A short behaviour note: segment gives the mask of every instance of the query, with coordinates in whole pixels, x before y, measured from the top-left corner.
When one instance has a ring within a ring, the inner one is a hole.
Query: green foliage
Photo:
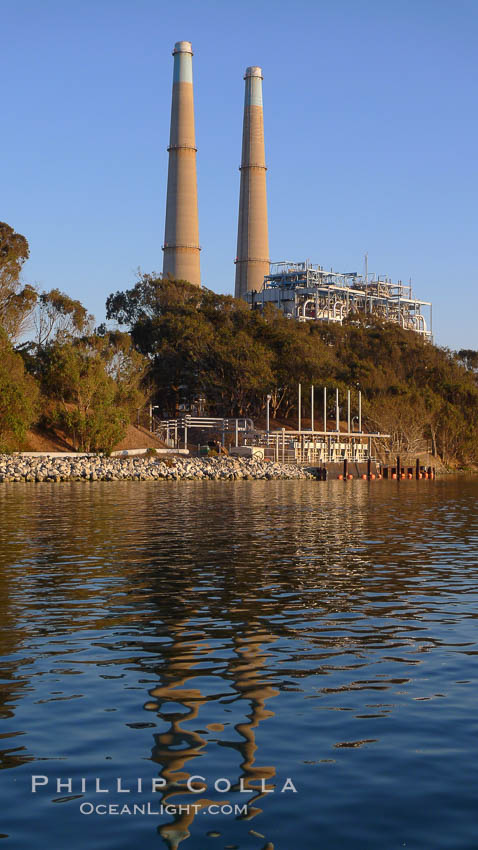
[[[4,222],[0,222],[0,326],[10,339],[14,340],[18,338],[26,326],[34,308],[37,298],[37,293],[31,285],[23,285],[20,280],[22,266],[29,256],[29,246],[25,237],[15,232],[12,227]]]
[[[463,364],[465,368],[471,371],[478,372],[478,351],[469,349],[463,349],[458,351],[456,356],[459,362]]]
[[[97,451],[109,453],[114,445],[124,437],[128,420],[125,412],[113,406],[114,398],[112,394],[103,394],[97,393],[94,400],[95,406],[87,411],[78,406],[69,409],[58,407],[53,421],[72,438],[75,448],[80,451]]]
[[[14,351],[5,332],[0,329],[0,451],[9,451],[20,447],[26,432],[36,417],[39,391],[35,381],[30,375],[26,374],[22,357]]]
[[[64,341],[78,336],[87,334],[92,328],[93,318],[87,311],[80,301],[71,298],[56,288],[48,292],[43,292],[39,295],[34,317],[34,321],[36,333],[36,343],[37,347],[43,346],[53,339]]]
[[[132,289],[109,296],[107,303],[107,317],[129,327],[136,348],[148,358],[156,400],[165,415],[175,415],[180,402],[190,402],[202,395],[210,412],[218,416],[263,416],[266,395],[270,393],[272,415],[286,419],[297,414],[297,384],[339,387],[343,404],[346,387],[362,389],[365,424],[371,429],[391,434],[390,450],[415,451],[426,440],[445,461],[478,462],[478,353],[464,350],[457,355],[426,342],[419,335],[392,324],[357,315],[342,325],[311,322],[296,322],[285,318],[275,307],[268,306],[263,315],[257,310],[251,311],[245,302],[184,283],[144,274]]]
[[[92,336],[63,343],[54,342],[42,351],[40,372],[44,396],[53,401],[53,421],[69,435],[77,449],[85,451],[110,451],[114,445],[124,437],[132,412],[145,401],[139,386],[144,372],[144,358],[133,349],[131,340],[128,335],[117,332],[103,337]]]

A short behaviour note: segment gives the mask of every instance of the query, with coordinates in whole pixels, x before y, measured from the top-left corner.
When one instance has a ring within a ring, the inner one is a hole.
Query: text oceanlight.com
[[[157,805],[149,803],[139,804],[94,804],[86,800],[78,807],[83,815],[132,815],[151,816],[191,814],[198,814],[201,810],[204,814],[217,815],[230,815],[239,816],[248,814],[248,804],[237,805],[225,804],[210,804],[204,807],[199,804]]]

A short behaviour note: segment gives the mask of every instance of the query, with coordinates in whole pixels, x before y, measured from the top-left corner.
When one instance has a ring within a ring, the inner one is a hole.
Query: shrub
[[[26,374],[22,357],[15,352],[4,331],[0,327],[0,451],[10,451],[21,448],[26,432],[36,417],[39,392],[36,382],[30,375]]]

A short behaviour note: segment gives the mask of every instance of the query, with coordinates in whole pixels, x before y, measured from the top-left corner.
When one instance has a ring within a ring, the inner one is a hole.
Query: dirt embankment
[[[72,444],[61,431],[46,429],[36,426],[27,432],[26,438],[22,450],[28,452],[70,452],[76,450]],[[166,445],[155,436],[142,427],[139,427],[129,424],[125,437],[113,447],[114,451],[129,449],[154,448],[162,448]]]

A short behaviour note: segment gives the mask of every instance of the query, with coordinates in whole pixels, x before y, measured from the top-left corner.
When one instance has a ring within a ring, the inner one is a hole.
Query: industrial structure
[[[245,94],[243,124],[243,130],[238,228],[235,285],[235,296],[244,298],[248,292],[261,290],[264,278],[269,272],[269,256],[265,157],[262,92],[262,69],[255,66],[246,69],[245,78]]]
[[[413,295],[411,284],[393,283],[388,277],[369,275],[366,267],[364,275],[354,272],[335,272],[307,261],[298,263],[284,262],[270,264],[269,255],[265,154],[262,91],[262,68],[255,66],[246,68],[242,148],[235,285],[235,296],[245,299],[252,308],[263,310],[267,304],[275,304],[287,317],[301,321],[320,321],[340,323],[355,314],[375,316],[414,331],[428,339],[432,339],[432,304]],[[176,43],[173,53],[174,59],[166,218],[165,229],[163,274],[201,286],[197,193],[196,159],[191,42],[181,41]]]
[[[388,278],[367,274],[361,275],[355,272],[343,273],[329,271],[318,265],[312,265],[307,261],[299,263],[281,262],[272,264],[259,292],[247,292],[244,296],[252,308],[263,310],[266,304],[274,304],[285,316],[301,321],[321,321],[339,323],[353,314],[372,315],[414,331],[428,339],[432,339],[432,306],[430,302],[422,301],[413,295],[411,284],[405,285],[401,281],[394,283]]]
[[[169,156],[163,268],[163,276],[168,276],[200,286],[200,255],[197,196],[196,154],[192,67],[192,50],[191,43],[187,41],[176,42],[173,53],[174,59]]]
[[[302,428],[302,415],[305,405],[302,395],[302,385],[298,384],[298,429],[282,428],[271,430],[269,413],[271,396],[267,397],[267,414],[265,430],[256,427],[251,418],[225,418],[184,415],[179,418],[164,420],[157,419],[151,415],[151,429],[171,448],[179,449],[182,441],[185,452],[195,432],[199,452],[201,442],[208,432],[216,435],[220,446],[229,446],[230,453],[246,456],[324,468],[328,468],[330,472],[339,472],[349,464],[355,464],[357,474],[364,474],[365,470],[359,465],[369,465],[376,460],[374,453],[389,435],[362,431],[362,393],[358,389],[357,402],[353,403],[351,389],[347,390],[346,398],[339,399],[339,389],[335,388],[333,395],[324,387],[316,409],[317,388],[310,386],[310,427]],[[346,428],[341,430],[341,412],[346,421]]]

